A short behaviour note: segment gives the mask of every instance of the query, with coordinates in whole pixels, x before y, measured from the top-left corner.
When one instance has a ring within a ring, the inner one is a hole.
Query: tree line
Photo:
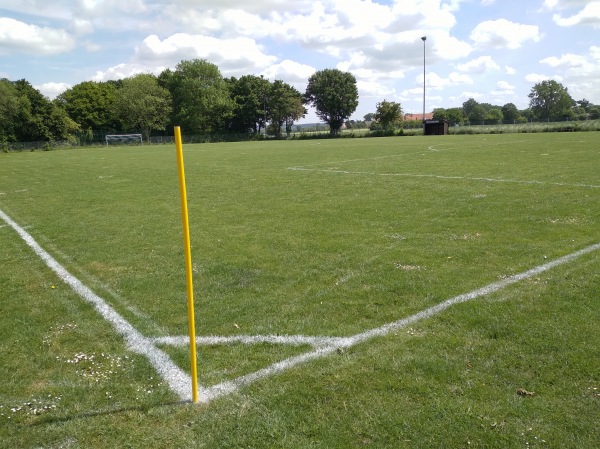
[[[502,106],[497,106],[486,103],[478,103],[475,99],[471,98],[464,102],[461,107],[444,109],[434,109],[434,119],[449,121],[452,125],[479,124],[512,124],[525,123],[533,121],[554,121],[600,119],[600,105],[595,105],[585,99],[576,101],[568,94],[568,89],[561,84],[553,80],[548,80],[535,84],[528,95],[529,101],[529,108],[520,111],[514,103],[508,103]]]
[[[508,103],[502,106],[498,106],[487,103],[479,103],[471,97],[459,107],[449,108],[436,108],[433,112],[433,120],[447,120],[451,125],[506,124],[517,124],[535,121],[594,120],[600,119],[600,105],[595,105],[585,99],[576,101],[572,99],[566,87],[553,80],[546,80],[534,85],[529,94],[529,108],[520,111],[514,103]],[[354,128],[368,127],[372,130],[392,131],[400,127],[407,128],[422,127],[422,121],[402,116],[402,109],[399,103],[384,100],[376,105],[376,112],[366,114],[363,121],[349,121],[346,126]]]
[[[355,78],[352,74],[334,69],[321,70],[309,77],[307,91],[303,93],[281,80],[270,81],[261,76],[249,75],[227,78],[222,76],[217,66],[203,59],[181,61],[173,70],[167,69],[158,75],[141,74],[120,80],[101,82],[85,81],[71,87],[52,101],[45,97],[26,80],[12,81],[0,79],[0,142],[54,141],[77,140],[81,142],[101,140],[103,134],[140,133],[147,139],[154,133],[178,126],[187,134],[231,133],[255,135],[266,133],[277,137],[292,131],[292,125],[307,113],[306,106],[313,105],[321,119],[328,124],[332,133],[337,133],[359,104]]]
[[[202,134],[223,133],[256,136],[267,134],[278,137],[291,132],[293,124],[306,115],[306,106],[311,105],[333,135],[343,128],[369,127],[373,130],[391,131],[399,127],[421,126],[423,122],[403,120],[401,103],[384,100],[377,104],[376,112],[365,115],[364,122],[349,120],[359,104],[355,75],[335,69],[317,70],[309,79],[304,94],[281,80],[270,81],[261,76],[245,75],[239,78],[222,76],[217,66],[203,59],[182,60],[173,70],[167,69],[158,75],[142,74],[119,80],[102,82],[84,81],[68,89],[53,100],[48,99],[24,79],[18,81],[0,80],[0,142],[69,141],[84,143],[101,140],[105,134],[140,133],[147,139],[154,133],[180,126],[186,134]],[[460,107],[434,109],[433,119],[449,121],[453,125],[476,124],[523,123],[528,121],[577,119],[600,119],[600,107],[585,100],[574,101],[566,88],[556,81],[548,80],[534,85],[529,96],[529,108],[520,111],[513,103],[496,106],[470,98]]]

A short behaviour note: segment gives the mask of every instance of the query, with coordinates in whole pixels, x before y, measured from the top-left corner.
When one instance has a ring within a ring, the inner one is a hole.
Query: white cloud
[[[146,12],[148,9],[143,0],[76,0],[74,10],[78,17],[83,17],[92,19],[96,19],[100,17],[108,17],[115,16],[119,14],[140,14]]]
[[[531,83],[539,83],[543,81],[550,80],[554,80],[558,82],[562,82],[563,80],[562,76],[556,75],[552,76],[541,74],[532,73],[525,76],[525,80]]]
[[[361,98],[367,98],[367,97],[375,99],[378,101],[385,99],[383,98],[393,101],[397,94],[395,89],[382,83],[376,81],[362,80],[357,80],[357,88],[359,92]]]
[[[0,0],[0,8],[4,13],[11,12],[33,16],[42,17],[46,19],[52,19],[67,20],[72,17],[72,2],[68,0],[56,0],[52,1],[42,0],[28,0],[24,1],[6,0]]]
[[[69,33],[65,30],[28,24],[11,18],[0,17],[0,54],[9,54],[22,52],[37,55],[50,55],[68,52],[75,47],[75,42]]]
[[[474,83],[473,79],[469,76],[465,74],[461,74],[454,72],[450,73],[446,78],[439,76],[436,72],[431,72],[426,74],[426,85],[427,89],[441,90],[450,86],[454,86],[464,84],[472,84]],[[416,83],[422,83],[422,76],[418,76],[416,79]]]
[[[262,49],[253,39],[242,37],[231,39],[219,39],[209,36],[178,33],[162,40],[156,35],[148,36],[136,50],[135,60],[139,63],[149,65],[175,65],[182,60],[186,60],[198,58],[208,60],[217,65],[224,75],[234,75],[238,76],[250,73],[255,73],[264,69],[275,62],[278,58],[265,54]]]
[[[505,81],[500,81],[497,83],[497,87],[503,90],[512,90],[516,87]]]
[[[482,56],[463,64],[458,64],[456,69],[462,72],[466,72],[480,74],[488,72],[494,70],[499,70],[500,66],[495,62],[493,60],[491,56]]]
[[[80,35],[89,34],[94,32],[94,25],[88,20],[80,19],[76,19],[72,21],[72,22],[70,27],[76,35]]]
[[[542,59],[540,62],[549,66],[558,71],[559,75],[561,79],[574,97],[584,98],[600,98],[600,85],[597,81],[600,77],[600,47],[596,46],[590,46],[588,54],[580,54],[567,53],[557,57],[553,56]]]
[[[579,25],[591,25],[596,28],[600,28],[600,1],[593,1],[587,3],[583,9],[578,13],[570,17],[563,18],[559,13],[552,16],[554,21],[558,26],[569,27]]]
[[[282,80],[298,88],[298,86],[303,86],[302,91],[306,86],[308,79],[316,70],[314,67],[296,62],[288,59],[276,64],[274,64],[266,68],[261,74],[266,78],[271,80],[275,80],[277,79]]]
[[[546,64],[552,67],[584,68],[589,65],[586,57],[579,55],[572,54],[568,53],[569,54],[564,54],[560,57],[548,57],[540,60],[541,63]]]
[[[435,45],[435,50],[437,58],[443,60],[452,60],[467,57],[473,50],[470,44],[452,36],[448,35],[444,36],[436,36]]]
[[[452,102],[457,103],[457,107],[461,106],[463,102],[468,100],[468,99],[472,98],[476,100],[482,98],[483,96],[484,95],[478,92],[465,91],[460,94],[456,96],[451,96],[450,99]]]
[[[97,71],[95,75],[91,79],[98,82],[112,80],[117,80],[131,77],[138,74],[151,72],[157,75],[165,68],[157,66],[149,70],[147,66],[136,64],[128,64],[122,63],[109,68],[105,71]]]
[[[486,21],[479,23],[472,32],[470,38],[480,46],[486,48],[501,48],[516,49],[522,46],[524,42],[531,40],[535,42],[540,41],[541,37],[539,27],[535,25],[526,25],[515,23],[505,19],[492,20]]]
[[[544,0],[544,4],[543,6],[547,9],[551,10],[558,9],[565,9],[584,6],[585,4],[589,3],[589,0]]]
[[[49,83],[45,83],[38,85],[32,86],[41,92],[45,96],[51,99],[53,99],[68,89],[72,87],[71,85],[64,83],[47,82]]]
[[[506,74],[509,75],[515,75],[516,73],[516,69],[510,66],[505,66],[504,69]]]

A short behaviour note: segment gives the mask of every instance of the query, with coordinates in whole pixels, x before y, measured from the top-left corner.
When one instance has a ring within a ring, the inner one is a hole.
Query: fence
[[[600,131],[600,120],[585,120],[579,121],[566,120],[552,122],[540,121],[517,124],[471,124],[449,127],[449,134],[481,134],[514,133],[558,132],[581,131]],[[79,147],[106,146],[106,142],[98,140],[90,141],[86,139],[75,139],[71,141],[6,142],[0,142],[0,152],[19,151],[47,151],[59,148]],[[422,134],[422,128],[413,130],[400,130],[393,133],[384,133],[380,131],[356,130],[345,130],[334,137],[327,131],[303,132],[293,133],[288,136],[284,135],[283,138],[294,139],[359,137],[375,137],[393,135],[415,135]],[[262,135],[229,133],[221,133],[205,135],[185,135],[181,137],[184,144],[261,140],[265,139],[270,140],[275,138]],[[168,135],[164,136],[153,136],[143,144],[174,144],[174,136]]]

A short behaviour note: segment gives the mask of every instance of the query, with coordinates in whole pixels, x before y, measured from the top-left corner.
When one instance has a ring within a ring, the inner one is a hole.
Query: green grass
[[[0,375],[0,438],[6,447],[270,447],[311,448],[388,447],[595,447],[600,439],[600,349],[598,296],[600,260],[597,251],[475,301],[455,306],[430,319],[254,383],[206,405],[181,404],[144,358],[128,351],[119,335],[40,261],[11,228],[0,222]],[[456,296],[600,242],[600,134],[593,132],[290,141],[193,145],[184,146],[194,264],[197,334],[202,335],[268,335],[351,336],[399,319]],[[0,154],[0,208],[34,237],[40,245],[148,337],[187,334],[185,279],[175,152],[169,145]],[[306,346],[238,345],[198,347],[200,383],[210,385],[229,380],[306,351]],[[163,348],[184,369],[189,371],[187,348]],[[532,396],[517,395],[517,388],[536,393]]]

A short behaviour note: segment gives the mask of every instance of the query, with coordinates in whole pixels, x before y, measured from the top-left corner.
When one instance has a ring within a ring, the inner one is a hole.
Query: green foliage
[[[485,117],[486,122],[498,124],[502,122],[503,118],[503,114],[500,108],[491,108],[486,112]]]
[[[115,116],[119,118],[125,132],[140,130],[145,138],[149,138],[153,130],[164,130],[169,122],[172,109],[171,104],[171,96],[168,90],[159,86],[156,76],[148,74],[141,74],[124,80],[119,90],[114,106]]]
[[[22,103],[14,84],[5,79],[0,79],[0,136],[3,140],[8,141],[16,140],[17,133],[22,112],[21,103]]]
[[[508,103],[503,106],[501,110],[502,114],[503,123],[509,124],[513,124],[517,122],[520,118],[520,114],[516,106],[512,103]]]
[[[475,100],[476,99],[470,98],[468,100],[463,103],[463,110],[465,117],[469,118],[474,108],[480,104]]]
[[[392,102],[385,100],[383,102],[377,103],[374,119],[378,122],[382,129],[386,131],[392,131],[401,124],[402,116],[402,109],[400,103]]]
[[[443,108],[434,109],[433,118],[436,120],[444,120],[448,121],[451,126],[464,124],[465,118],[463,108],[459,107],[445,109]]]
[[[345,120],[349,118],[356,109],[358,105],[358,92],[356,84],[356,78],[350,72],[343,72],[337,69],[325,69],[316,72],[309,78],[307,88],[305,94],[305,102],[314,106],[319,117],[329,125],[332,134],[337,134],[341,128]]]
[[[572,108],[575,103],[569,94],[567,89],[559,83],[553,80],[547,80],[536,84],[532,89],[528,96],[530,100],[530,107],[537,117],[547,119],[568,117],[572,115]]]
[[[270,85],[268,97],[268,117],[272,123],[275,134],[277,137],[281,136],[281,130],[284,125],[288,135],[291,131],[291,127],[295,121],[305,116],[306,112],[302,102],[303,98],[301,94],[295,88],[280,80],[277,80]]]
[[[252,75],[245,75],[238,79],[232,78],[226,80],[229,86],[231,97],[235,104],[233,114],[230,120],[230,129],[235,132],[243,133],[252,132],[257,135],[265,125],[267,113],[267,102],[269,97],[270,83],[266,78]]]
[[[117,88],[115,83],[86,81],[76,85],[62,93],[57,98],[57,102],[67,113],[71,119],[75,122],[83,129],[114,131],[119,130],[119,124],[114,115],[114,106],[117,96]]]
[[[76,135],[81,131],[81,127],[73,120],[69,116],[63,107],[57,100],[52,103],[52,109],[48,121],[48,125],[54,140],[65,141],[74,141]]]
[[[174,121],[182,127],[182,132],[189,133],[208,134],[225,130],[228,122],[233,115],[235,104],[230,97],[230,91],[217,66],[205,60],[199,59],[181,61],[173,71],[167,69],[159,77],[161,82],[170,92],[173,100],[174,114]]]

